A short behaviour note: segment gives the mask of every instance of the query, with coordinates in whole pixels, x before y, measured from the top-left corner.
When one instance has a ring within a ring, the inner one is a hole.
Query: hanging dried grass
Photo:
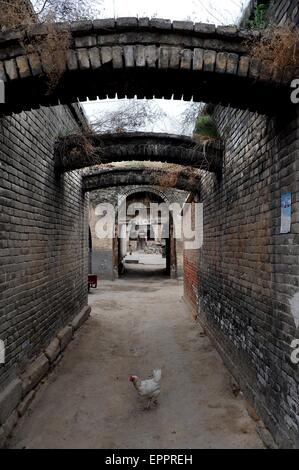
[[[277,26],[271,25],[262,32],[261,37],[250,41],[249,45],[250,49],[250,56],[261,61],[271,61],[275,70],[283,71],[287,67],[299,67],[299,28],[291,24],[288,24],[283,26]]]

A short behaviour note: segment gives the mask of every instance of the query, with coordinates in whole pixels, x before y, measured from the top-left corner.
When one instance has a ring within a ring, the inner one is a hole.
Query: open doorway
[[[139,276],[143,275],[147,277],[159,275],[165,277],[175,278],[183,276],[183,242],[180,237],[175,236],[175,227],[172,215],[180,211],[188,195],[185,191],[172,188],[144,185],[131,185],[123,187],[113,187],[108,189],[90,192],[90,202],[89,221],[92,239],[92,251],[91,256],[92,274],[97,275],[99,280],[112,280],[129,275],[133,272],[137,272]],[[163,218],[161,213],[157,215],[158,223],[153,223],[149,208],[151,204],[155,204],[159,209],[163,203],[166,223],[163,223]],[[143,217],[138,222],[138,204],[142,204],[146,211]],[[118,217],[121,211],[122,217]]]
[[[144,276],[149,277],[157,275],[176,277],[176,249],[173,237],[173,224],[171,214],[158,210],[154,219],[151,210],[154,204],[158,209],[165,202],[161,196],[150,191],[140,191],[129,196],[124,200],[125,208],[125,219],[122,224],[117,224],[117,235],[114,250],[115,266],[118,272],[118,276]]]

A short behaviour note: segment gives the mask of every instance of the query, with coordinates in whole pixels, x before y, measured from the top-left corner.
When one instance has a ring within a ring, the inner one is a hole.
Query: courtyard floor
[[[79,332],[66,351],[64,357],[42,386],[29,410],[16,429],[10,443],[10,448],[104,448],[119,449],[132,448],[263,448],[255,429],[256,423],[249,417],[243,397],[232,393],[230,377],[218,354],[197,323],[193,320],[182,299],[182,284],[178,281],[148,274],[146,278],[140,277],[140,266],[135,273],[132,265],[129,277],[113,282],[99,282],[99,288],[90,294],[89,301],[92,308],[92,316]],[[161,394],[158,406],[149,411],[144,411],[144,404],[127,378],[132,374],[148,377],[153,368],[162,368]]]

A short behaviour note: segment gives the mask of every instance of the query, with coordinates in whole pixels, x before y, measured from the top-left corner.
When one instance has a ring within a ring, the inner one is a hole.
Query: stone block
[[[253,406],[251,406],[247,401],[246,406],[246,408],[249,416],[256,422],[258,422],[260,421],[260,417],[258,416],[256,411]]]
[[[135,46],[130,45],[128,46],[124,46],[124,56],[125,66],[126,68],[130,68],[135,66],[135,55],[134,57]]]
[[[158,53],[159,49],[155,46],[154,45],[150,45],[145,47],[145,53],[146,63],[149,68],[155,68],[157,64],[158,57]]]
[[[182,70],[190,70],[192,66],[192,61],[193,51],[189,49],[184,49],[181,54],[181,66],[180,66]]]
[[[113,48],[112,46],[112,56],[113,68],[115,69],[119,69],[123,68],[123,51],[122,47],[118,46],[114,46]]]
[[[242,56],[241,58],[240,56],[238,71],[238,75],[242,77],[247,77],[248,75],[249,70],[250,60],[248,56]]]
[[[35,36],[42,36],[47,34],[48,32],[48,28],[47,24],[43,23],[37,24],[39,23],[31,25],[30,26],[28,30],[28,35],[29,33],[30,37]]]
[[[97,45],[97,37],[94,35],[89,35],[87,36],[80,36],[75,38],[75,47],[78,48],[89,48]]]
[[[252,58],[250,62],[249,71],[249,76],[253,78],[258,78],[261,66],[261,62],[259,59],[253,58]]]
[[[203,68],[204,66],[204,71],[213,72],[215,68],[216,56],[216,52],[211,50],[207,50],[205,51],[204,52],[204,61]]]
[[[216,30],[217,34],[217,35],[221,36],[232,37],[236,37],[238,33],[238,27],[233,25],[231,26],[218,26]]]
[[[150,25],[150,19],[147,17],[143,17],[145,18],[139,18],[138,20],[138,24],[139,28],[148,28]]]
[[[101,50],[101,54],[102,64],[104,65],[109,63],[112,62],[112,48],[110,47],[102,47]]]
[[[216,26],[212,24],[199,23],[195,23],[194,27],[194,31],[198,33],[208,34],[210,35],[214,35],[216,31]]]
[[[14,411],[3,425],[3,429],[6,437],[9,438],[11,435],[13,430],[17,424],[18,422],[18,412],[16,411]]]
[[[196,48],[193,52],[193,70],[201,71],[203,68],[204,51],[203,49]]]
[[[86,49],[80,49],[77,51],[79,67],[81,70],[85,70],[90,69],[90,64],[88,50]]]
[[[101,65],[100,50],[98,47],[94,47],[90,49],[89,48],[88,54],[89,52],[89,58],[92,69],[96,70],[97,69],[101,68]]]
[[[151,28],[165,30],[171,30],[172,28],[172,24],[171,20],[166,20],[158,18],[152,18],[150,22]]]
[[[169,66],[169,61],[170,53],[171,49],[167,47],[160,47],[159,56],[159,68],[163,69],[167,69]]]
[[[51,364],[54,362],[60,353],[60,343],[58,339],[59,338],[54,338],[47,348],[44,350],[45,355]]]
[[[4,66],[2,62],[0,62],[0,81],[1,79],[4,83],[7,80],[6,75],[4,68]]]
[[[5,433],[3,427],[0,427],[0,449],[6,448],[5,447],[5,446],[7,438]]]
[[[57,334],[57,338],[59,339],[61,351],[62,351],[65,349],[72,339],[73,335],[73,331],[71,326],[67,326],[64,328]]]
[[[16,61],[19,73],[20,78],[27,78],[31,76],[31,72],[29,64],[28,57],[26,56],[20,56],[16,58]]]
[[[0,424],[4,424],[5,422],[18,405],[22,397],[22,384],[21,380],[17,378],[10,382],[0,394]]]
[[[18,78],[18,71],[16,61],[13,59],[12,59],[4,62],[6,73],[10,80],[14,80]]]
[[[179,69],[181,60],[181,49],[177,47],[172,47],[171,50],[169,63],[169,67],[173,69]]]
[[[16,30],[12,29],[12,30],[1,32],[0,33],[0,43],[2,48],[5,44],[6,43],[11,42],[15,42],[23,38],[23,32],[19,30],[20,31]]]
[[[137,45],[135,50],[136,64],[137,67],[145,67],[145,47],[141,45]]]
[[[229,75],[230,74],[236,75],[238,70],[239,58],[240,57],[236,54],[230,53],[227,57],[227,67],[226,71]]]
[[[37,54],[29,54],[28,57],[30,67],[32,75],[35,76],[37,76],[41,74],[42,72],[42,66],[39,55]]]
[[[49,369],[49,362],[45,354],[41,354],[28,368],[22,377],[23,381],[23,397],[27,394],[38,385],[41,380],[47,373]]]
[[[138,19],[135,17],[121,17],[116,19],[116,24],[117,28],[122,29],[132,28],[137,28],[138,24]]]
[[[176,30],[180,31],[181,30],[189,31],[193,31],[194,25],[194,23],[190,21],[173,21],[173,29]]]
[[[73,330],[75,331],[77,330],[86,322],[90,315],[91,311],[91,307],[89,306],[87,306],[74,318],[71,324]]]
[[[277,449],[277,445],[274,440],[270,432],[269,431],[262,422],[258,422],[258,423],[256,426],[256,430],[259,436],[263,442],[265,446],[269,449]]]
[[[93,22],[88,20],[89,21],[76,21],[71,23],[71,30],[74,32],[80,33],[83,32],[92,31],[93,29]]]
[[[20,403],[17,409],[18,415],[21,417],[25,414],[33,400],[36,394],[37,393],[33,390],[28,394],[27,394],[23,401]]]
[[[78,60],[77,55],[75,50],[70,49],[67,54],[67,66],[70,71],[77,70],[78,68]]]
[[[114,29],[116,24],[115,19],[113,18],[109,18],[107,19],[102,19],[94,20],[93,23],[93,29],[98,31],[102,31]]]
[[[215,67],[216,72],[220,73],[224,73],[226,72],[227,62],[227,54],[222,52],[221,52],[217,54],[216,61],[216,69]]]

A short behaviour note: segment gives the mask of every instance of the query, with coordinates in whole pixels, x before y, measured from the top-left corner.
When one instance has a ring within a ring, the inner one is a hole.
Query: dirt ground
[[[262,444],[255,430],[255,424],[248,414],[242,396],[235,397],[231,391],[230,377],[219,356],[208,339],[191,317],[181,299],[183,292],[181,282],[161,277],[154,277],[148,271],[146,277],[140,278],[142,267],[130,267],[131,273],[125,278],[115,282],[100,282],[99,288],[90,294],[92,317],[81,329],[65,353],[64,357],[39,391],[28,413],[20,422],[10,443],[11,448],[107,448],[111,449],[170,448],[263,448]],[[144,411],[144,402],[137,395],[127,376],[131,374],[149,377],[153,368],[162,368],[161,394],[158,406],[149,411]]]

